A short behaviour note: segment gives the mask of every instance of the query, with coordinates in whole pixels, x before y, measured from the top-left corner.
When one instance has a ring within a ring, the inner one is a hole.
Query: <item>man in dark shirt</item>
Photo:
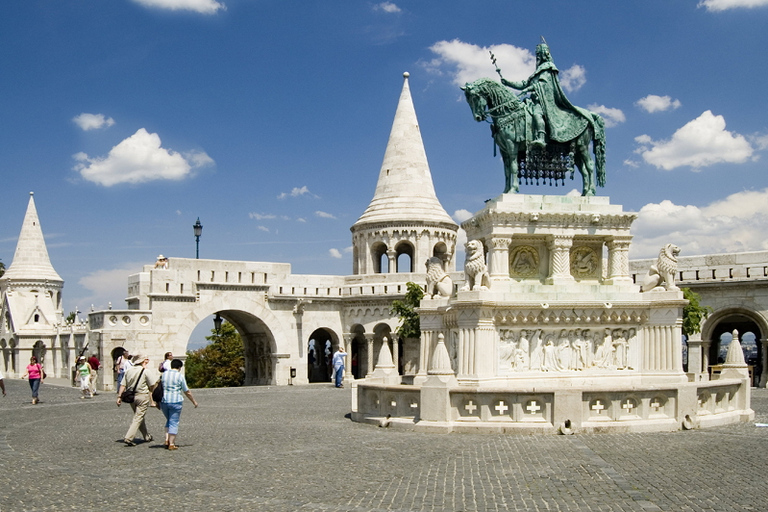
[[[100,361],[98,358],[96,353],[94,353],[89,357],[88,362],[91,367],[91,371],[90,390],[92,395],[97,395],[96,386],[97,379],[100,366]]]

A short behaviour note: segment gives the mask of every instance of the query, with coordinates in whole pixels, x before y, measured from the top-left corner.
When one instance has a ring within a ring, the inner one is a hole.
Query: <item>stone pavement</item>
[[[78,388],[43,384],[40,404],[31,406],[27,381],[5,380],[9,396],[0,399],[0,511],[74,510],[295,511],[676,511],[768,511],[768,429],[748,424],[705,430],[672,433],[539,436],[484,434],[422,434],[355,424],[344,416],[350,411],[350,390],[323,385],[194,390],[200,409],[185,403],[178,440],[180,449],[172,453],[162,448],[163,418],[158,410],[149,410],[147,425],[157,440],[130,448],[120,443],[130,422],[130,407],[117,408],[111,393],[80,401]],[[756,421],[768,423],[768,390],[752,390]]]

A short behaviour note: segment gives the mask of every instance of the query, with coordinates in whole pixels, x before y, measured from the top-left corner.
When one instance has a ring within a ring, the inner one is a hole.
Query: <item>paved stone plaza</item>
[[[713,429],[672,433],[535,436],[484,434],[427,435],[352,423],[347,417],[350,407],[349,389],[337,390],[330,385],[194,390],[200,409],[185,403],[176,453],[162,449],[162,413],[149,410],[149,429],[157,440],[129,448],[121,442],[129,423],[129,407],[116,408],[112,393],[81,401],[78,388],[44,384],[39,405],[31,406],[27,381],[5,379],[8,396],[0,399],[0,508],[2,512],[48,510],[361,511],[393,510],[402,511],[570,510],[589,511],[739,511],[768,509],[768,430],[750,423]],[[768,390],[758,389],[752,394],[757,422],[768,422]]]

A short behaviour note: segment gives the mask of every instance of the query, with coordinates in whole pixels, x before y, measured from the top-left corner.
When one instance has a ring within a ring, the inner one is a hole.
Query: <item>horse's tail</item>
[[[597,185],[604,188],[606,181],[606,174],[605,167],[606,159],[605,148],[606,144],[605,127],[604,121],[600,115],[595,113],[591,113],[593,121],[593,150],[596,162],[596,169]]]

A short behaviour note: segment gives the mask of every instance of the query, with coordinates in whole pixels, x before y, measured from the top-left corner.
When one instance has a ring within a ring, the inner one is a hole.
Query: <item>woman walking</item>
[[[82,393],[81,399],[90,398],[92,397],[91,388],[91,377],[92,369],[89,363],[84,356],[81,356],[78,361],[77,371],[79,372],[80,386]]]
[[[37,357],[33,355],[30,359],[30,364],[27,365],[25,374],[21,378],[23,379],[29,377],[29,383],[32,393],[32,404],[37,404],[39,400],[38,394],[40,385],[44,380],[45,373],[41,364],[38,363]]]
[[[185,394],[197,409],[198,405],[189,389],[185,378],[180,371],[183,365],[182,361],[178,359],[173,359],[170,364],[171,370],[163,372],[161,378],[163,389],[163,398],[161,404],[161,409],[167,420],[165,430],[166,433],[165,444],[169,450],[177,450],[176,439],[178,432],[179,421]]]

